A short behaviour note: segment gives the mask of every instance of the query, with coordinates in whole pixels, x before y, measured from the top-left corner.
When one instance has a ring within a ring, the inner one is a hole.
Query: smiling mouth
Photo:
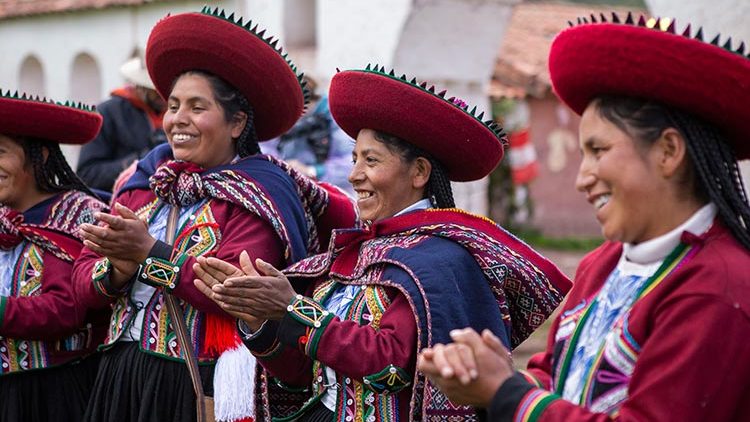
[[[373,192],[357,191],[356,194],[357,194],[357,198],[360,200],[371,198],[373,196]]]
[[[598,197],[593,201],[593,205],[597,210],[600,209],[610,201],[611,195],[607,194]]]
[[[182,143],[190,141],[196,138],[194,135],[184,134],[174,134],[172,137],[173,142],[178,143]]]

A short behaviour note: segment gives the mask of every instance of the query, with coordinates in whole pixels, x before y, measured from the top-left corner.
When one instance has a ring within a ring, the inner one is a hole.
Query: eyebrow
[[[193,102],[210,102],[206,97],[198,96],[187,98],[184,102],[192,103]],[[170,94],[169,99],[170,100],[179,102],[181,100],[175,96],[171,95]]]

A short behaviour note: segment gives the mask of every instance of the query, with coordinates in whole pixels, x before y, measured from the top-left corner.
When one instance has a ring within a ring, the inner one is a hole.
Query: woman
[[[450,180],[465,181],[478,179],[489,173],[501,159],[504,134],[492,121],[483,122],[462,101],[434,93],[433,89],[370,67],[336,74],[330,88],[330,108],[335,119],[350,136],[356,137],[350,181],[357,194],[363,228],[335,231],[327,253],[304,260],[280,273],[273,264],[258,258],[258,275],[246,254],[241,267],[246,276],[235,277],[240,271],[214,258],[198,260],[196,285],[239,320],[239,330],[247,345],[273,377],[290,388],[312,387],[312,396],[299,410],[276,415],[305,420],[420,420],[438,417],[473,418],[474,409],[450,404],[415,369],[417,350],[445,340],[450,329],[467,325],[492,330],[509,348],[518,344],[553,311],[568,288],[568,280],[550,262],[488,220],[454,209]]]
[[[64,105],[9,93],[0,96],[0,421],[79,421],[84,413],[98,367],[98,356],[90,356],[103,339],[108,313],[90,312],[76,300],[71,275],[74,261],[82,247],[79,229],[80,224],[94,222],[93,213],[105,207],[72,171],[60,150],[59,143],[82,144],[94,138],[101,126],[101,117],[89,108]]]
[[[490,408],[490,420],[587,420],[722,421],[750,419],[750,395],[746,387],[750,372],[748,336],[750,332],[750,234],[747,224],[750,213],[736,162],[749,157],[746,123],[750,118],[746,100],[750,94],[750,59],[730,50],[703,42],[700,33],[691,39],[689,29],[681,36],[674,33],[674,23],[665,31],[645,27],[643,17],[636,27],[630,15],[623,25],[615,15],[612,23],[585,23],[562,32],[553,43],[550,55],[551,80],[560,98],[582,116],[580,127],[581,164],[575,185],[593,205],[607,242],[583,259],[565,306],[552,326],[546,352],[532,358],[527,371],[513,373],[502,346],[489,332],[480,337],[471,330],[454,332],[456,343],[423,351],[419,366],[455,401]]]
[[[85,249],[75,268],[81,300],[94,306],[114,306],[100,372],[85,420],[172,421],[193,420],[196,416],[196,399],[184,351],[170,322],[164,292],[172,293],[181,303],[187,333],[200,366],[200,380],[195,380],[210,397],[215,392],[216,420],[236,420],[254,416],[253,360],[243,347],[235,347],[234,323],[223,311],[194,288],[192,266],[197,256],[211,255],[237,264],[240,250],[248,248],[273,265],[288,265],[318,250],[327,228],[315,225],[325,219],[348,226],[354,225],[354,211],[344,194],[321,188],[280,162],[259,154],[258,140],[273,138],[288,129],[303,112],[305,92],[292,66],[260,34],[225,17],[224,11],[206,9],[202,12],[167,16],[154,27],[148,40],[146,58],[151,78],[168,105],[163,124],[169,143],[157,148],[140,162],[135,173],[115,198],[114,214],[101,214],[102,226],[83,225]],[[172,209],[178,213],[175,233],[166,233]],[[262,398],[266,388],[257,391]]]

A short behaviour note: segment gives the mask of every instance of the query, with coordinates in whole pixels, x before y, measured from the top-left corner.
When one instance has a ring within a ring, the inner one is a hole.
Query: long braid
[[[241,110],[245,112],[247,116],[246,124],[241,134],[237,140],[237,146],[236,146],[238,154],[242,158],[260,153],[259,141],[255,127],[254,111],[248,100],[243,96],[239,94],[239,99]]]
[[[436,160],[431,157],[429,160],[432,166],[432,170],[427,185],[427,194],[433,206],[437,208],[454,208],[455,204],[450,181],[447,176],[444,166]]]
[[[97,198],[98,197],[76,174],[69,165],[57,143],[45,140],[27,138],[23,142],[23,146],[25,153],[32,165],[37,185],[43,191],[52,193],[55,192],[63,192],[71,190],[78,190]],[[47,160],[44,159],[44,148],[48,151]]]
[[[720,218],[729,228],[735,237],[746,249],[750,249],[750,207],[748,203],[736,158],[730,146],[716,128],[679,112],[671,111],[670,116],[678,127],[685,134],[688,152],[692,159],[704,192],[717,207]]]

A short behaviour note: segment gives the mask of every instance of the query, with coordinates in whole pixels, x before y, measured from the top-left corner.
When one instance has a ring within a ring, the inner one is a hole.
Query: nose
[[[584,157],[581,162],[579,166],[578,172],[576,177],[575,184],[576,189],[581,192],[585,192],[596,183],[596,178],[593,165],[588,159]]]
[[[353,186],[362,181],[364,177],[364,172],[362,171],[360,161],[353,163],[352,169],[349,174],[348,179],[349,183]]]
[[[187,123],[187,111],[185,107],[179,107],[174,111],[173,115],[173,119],[172,117],[173,124],[180,125],[186,125]]]

